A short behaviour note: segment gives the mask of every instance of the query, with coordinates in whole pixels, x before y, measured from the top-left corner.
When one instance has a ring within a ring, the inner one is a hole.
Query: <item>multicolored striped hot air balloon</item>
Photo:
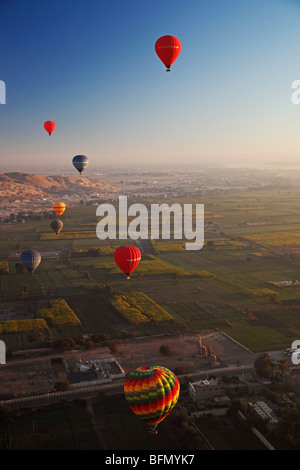
[[[180,390],[179,382],[176,376],[169,369],[159,366],[143,366],[138,368],[127,376],[124,386],[125,397],[128,402],[131,409],[137,416],[148,424],[150,432],[157,433],[156,427],[172,410],[178,401]]]
[[[128,245],[130,246],[121,246],[116,249],[114,253],[114,258],[116,263],[121,270],[127,275],[127,279],[130,279],[130,275],[137,267],[141,260],[141,253],[139,249],[135,246]]]
[[[54,220],[53,220],[50,225],[51,229],[56,233],[57,236],[59,234],[63,227],[63,222],[60,220],[56,220],[58,219]]]
[[[81,174],[88,165],[89,162],[87,157],[83,155],[77,155],[73,158],[72,162],[74,166],[78,171]]]
[[[57,214],[55,215],[60,216],[65,212],[66,208],[66,205],[64,203],[60,202],[56,203],[54,203],[53,206],[53,211]]]
[[[35,250],[26,250],[21,253],[20,257],[20,261],[24,268],[31,274],[33,274],[36,268],[37,268],[41,261],[41,257],[40,253]]]

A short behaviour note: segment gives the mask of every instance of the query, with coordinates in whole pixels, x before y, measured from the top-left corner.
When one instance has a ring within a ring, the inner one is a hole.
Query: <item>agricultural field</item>
[[[169,416],[159,425],[159,439],[154,435],[149,433],[147,425],[137,418],[130,409],[124,397],[117,395],[104,402],[90,403],[88,408],[85,404],[69,403],[28,413],[24,413],[20,416],[15,415],[5,424],[0,424],[0,450],[125,450],[141,450],[196,449],[200,450],[205,449],[204,443],[200,437],[186,437],[182,428],[181,423],[187,424],[187,418],[181,410],[180,401]]]
[[[129,292],[124,295],[112,295],[110,301],[111,305],[117,310],[132,324],[138,325],[145,322],[159,322],[157,323],[173,320],[173,317],[169,314],[155,302],[146,295],[140,292]]]
[[[82,330],[80,321],[64,299],[57,299],[55,300],[50,300],[50,304],[47,308],[39,309],[31,308],[29,315],[24,302],[20,302],[24,307],[22,318],[17,318],[1,321],[1,311],[0,314],[0,333],[1,337],[5,342],[10,351],[21,349],[30,349],[40,347],[44,345],[49,344],[54,340],[70,337],[81,337]],[[33,318],[25,318],[29,316]]]
[[[18,302],[48,301],[47,309],[53,299],[64,299],[77,317],[81,325],[58,328],[48,325],[53,338],[72,336],[88,333],[100,335],[106,339],[120,337],[123,331],[134,334],[156,334],[163,331],[186,328],[197,330],[221,329],[254,352],[286,348],[300,336],[300,285],[296,284],[282,286],[279,282],[300,279],[300,264],[297,253],[300,237],[300,194],[297,190],[288,191],[258,191],[230,193],[221,198],[204,196],[206,229],[204,248],[199,251],[185,251],[185,240],[154,240],[144,241],[108,240],[100,241],[95,234],[96,220],[95,207],[77,206],[66,211],[63,232],[57,236],[51,233],[48,220],[8,226],[0,230],[0,264],[3,268],[0,278],[0,302],[17,306]],[[137,245],[142,250],[142,260],[130,280],[119,270],[112,255],[117,247],[128,243]],[[20,251],[30,247],[37,249],[42,254],[42,262],[33,276],[15,271]],[[13,350],[28,342],[19,339],[13,343]],[[37,308],[29,318],[27,313],[23,319],[35,319]],[[287,251],[278,251],[278,247]]]
[[[62,232],[57,235],[54,233],[42,233],[40,237],[41,242],[42,241],[55,240],[57,239],[62,240],[71,240],[80,238],[83,239],[95,239],[95,231],[77,231],[75,232]]]
[[[156,277],[161,276],[161,277],[173,275],[182,276],[195,276],[207,278],[208,277],[214,277],[212,273],[202,270],[185,269],[170,263],[155,256],[151,255],[144,255],[143,261],[137,269],[139,276],[147,276]],[[119,269],[113,260],[107,260],[104,262],[95,264],[94,267],[95,270],[107,270],[109,274],[119,274]]]
[[[255,234],[247,236],[248,241],[249,240],[267,247],[277,247],[298,245],[300,246],[300,230],[291,230],[289,231],[279,231],[270,233],[270,232]]]
[[[154,435],[148,432],[147,425],[135,416],[133,412],[129,409],[128,403],[122,398],[112,400],[104,403],[98,403],[94,405],[95,422],[103,437],[103,443],[106,449],[111,450],[121,449],[132,450],[155,450],[188,449],[201,450],[205,449],[204,444],[199,436],[196,440],[186,436],[182,430],[182,423],[187,425],[187,421],[182,421],[181,413],[180,398],[171,414],[167,416],[165,420],[160,423],[158,427],[159,439]]]
[[[45,309],[37,310],[37,317],[42,319],[52,326],[55,327],[63,327],[73,325],[80,325],[80,321],[73,311],[64,299],[59,299],[50,301],[50,307]]]
[[[72,406],[36,412],[32,412],[15,418],[6,424],[0,424],[0,450],[97,450],[101,449],[93,421],[88,412],[83,406]]]

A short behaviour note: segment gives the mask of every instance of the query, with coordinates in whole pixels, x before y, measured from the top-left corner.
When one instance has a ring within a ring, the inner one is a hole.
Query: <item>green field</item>
[[[96,432],[95,427],[89,414],[83,406],[71,406],[67,407],[41,411],[23,415],[15,418],[10,422],[6,424],[0,424],[0,450],[97,450],[101,449]]]
[[[181,276],[195,276],[207,278],[214,277],[214,275],[204,270],[186,269],[176,265],[172,264],[172,263],[152,255],[145,255],[141,264],[137,267],[136,272],[139,276],[148,276],[153,277],[174,275]],[[107,270],[109,274],[119,274],[119,269],[114,261],[109,259],[102,262],[98,262],[94,265],[94,269]]]
[[[279,231],[271,233],[264,233],[249,235],[247,239],[268,247],[279,247],[288,245],[289,246],[296,245],[300,245],[300,230],[290,231]]]
[[[178,416],[180,412],[180,400],[171,413],[158,425],[158,436],[149,433],[147,424],[141,420],[130,410],[127,402],[122,398],[102,403],[98,403],[94,405],[95,420],[98,426],[102,429],[103,439],[108,450],[124,449],[129,450],[151,450],[188,449],[201,450],[204,448],[200,436],[196,441],[186,436],[182,430],[182,425]]]
[[[99,334],[106,338],[115,338],[120,336],[124,330],[137,334],[155,334],[163,330],[181,328],[188,323],[190,327],[198,330],[220,328],[255,352],[288,347],[300,334],[300,285],[281,287],[275,283],[287,280],[299,280],[300,266],[297,255],[298,235],[300,231],[300,194],[297,190],[288,192],[266,191],[231,193],[221,198],[205,197],[206,219],[205,245],[201,251],[185,251],[185,241],[163,240],[137,244],[142,251],[142,261],[129,281],[114,263],[113,254],[116,247],[122,244],[136,244],[130,240],[98,240],[94,230],[96,221],[95,208],[82,206],[68,209],[68,217],[64,221],[64,231],[57,237],[49,231],[49,221],[33,222],[5,228],[0,234],[0,250],[2,267],[8,262],[9,272],[1,274],[1,301],[12,305],[16,302],[30,302],[42,299],[50,301],[58,298],[65,299],[80,322],[80,326],[49,330],[53,338],[72,336],[77,337],[84,333]],[[42,252],[42,262],[33,276],[17,273],[15,267],[18,258],[16,251],[32,247]],[[11,335],[10,343],[14,350],[29,344],[28,338],[23,338]],[[143,305],[141,296],[136,304],[133,297],[144,294],[149,298],[148,305]],[[172,325],[165,326],[167,318],[172,318]],[[100,250],[94,257],[92,250]],[[103,288],[105,284],[109,286],[104,293]],[[275,250],[278,245],[281,249],[280,253]],[[291,255],[289,251],[291,245],[294,250]],[[114,288],[120,293],[116,298]]]
[[[70,403],[62,405],[57,405],[49,409],[45,408],[37,411],[24,412],[21,416],[15,415],[6,424],[0,423],[0,450],[139,450],[195,449],[200,450],[205,448],[200,436],[187,437],[182,429],[182,419],[178,402],[173,411],[159,426],[159,437],[149,433],[147,424],[143,422],[132,412],[123,396],[117,395],[104,402],[99,401],[93,404],[93,417],[84,404]]]

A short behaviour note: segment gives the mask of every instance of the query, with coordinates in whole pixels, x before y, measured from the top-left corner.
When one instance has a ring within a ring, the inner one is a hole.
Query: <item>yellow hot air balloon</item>
[[[54,203],[53,206],[53,211],[58,215],[56,216],[60,216],[65,212],[66,206],[64,203],[60,202],[56,203]]]

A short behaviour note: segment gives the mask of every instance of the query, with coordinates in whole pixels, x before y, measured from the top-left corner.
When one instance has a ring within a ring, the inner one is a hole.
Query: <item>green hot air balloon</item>
[[[51,229],[56,233],[57,236],[59,234],[63,227],[63,222],[60,220],[56,220],[58,219],[54,220],[53,220],[50,225]]]

